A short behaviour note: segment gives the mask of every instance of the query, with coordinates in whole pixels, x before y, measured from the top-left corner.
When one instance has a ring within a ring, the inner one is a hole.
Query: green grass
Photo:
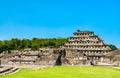
[[[60,66],[58,67],[48,68],[40,70],[32,70],[22,69],[18,72],[14,74],[4,76],[0,76],[0,78],[120,78],[120,70],[118,69],[110,68],[94,67],[84,67],[74,66],[76,67],[72,66]]]

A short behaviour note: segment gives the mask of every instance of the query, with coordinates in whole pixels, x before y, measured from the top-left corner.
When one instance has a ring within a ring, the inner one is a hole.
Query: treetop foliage
[[[32,40],[28,39],[22,39],[14,38],[10,40],[8,40],[0,41],[0,52],[4,51],[13,50],[22,50],[28,48],[30,48],[36,50],[40,48],[51,47],[56,48],[64,44],[68,39],[66,38],[33,38]]]
[[[118,49],[115,45],[111,44],[109,44],[109,47],[113,50],[117,50]]]

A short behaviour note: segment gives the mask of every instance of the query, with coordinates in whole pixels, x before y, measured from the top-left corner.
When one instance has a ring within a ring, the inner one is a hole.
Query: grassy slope
[[[108,68],[92,67],[74,67],[60,66],[62,67],[57,67],[44,69],[40,70],[29,70],[23,69],[15,74],[3,76],[0,76],[0,78],[120,78],[120,70],[118,69]]]

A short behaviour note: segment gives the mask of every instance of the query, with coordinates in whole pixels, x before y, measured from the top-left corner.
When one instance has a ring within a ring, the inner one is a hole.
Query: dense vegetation
[[[32,40],[26,39],[21,39],[13,38],[15,39],[8,40],[0,41],[0,52],[7,50],[19,50],[28,48],[35,49],[35,50],[40,48],[49,47],[55,47],[55,48],[60,46],[64,44],[67,40],[67,38],[51,38],[47,39],[46,37],[46,39],[38,38],[33,38]]]
[[[31,70],[23,69],[18,72],[14,74],[4,76],[0,76],[0,78],[120,78],[120,69],[110,68],[94,67],[82,67],[74,66],[76,67],[72,66],[60,66],[58,67],[48,68],[40,70]]]

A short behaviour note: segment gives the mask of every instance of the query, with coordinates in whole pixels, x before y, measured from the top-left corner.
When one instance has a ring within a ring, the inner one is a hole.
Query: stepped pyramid
[[[100,57],[105,57],[103,56],[111,52],[111,48],[106,44],[104,43],[102,39],[100,39],[96,34],[95,36],[94,32],[88,31],[84,31],[76,30],[78,31],[74,33],[73,32],[74,36],[69,38],[68,42],[66,42],[64,47],[65,47],[67,55],[66,57],[72,59],[78,59],[81,54],[85,55],[86,56],[88,57],[86,58],[91,58],[91,60],[93,60],[97,59],[98,60],[102,58]]]
[[[76,49],[82,53],[88,54],[89,52],[89,54],[92,53],[97,53],[101,54],[101,53],[105,54],[110,52],[111,50],[111,49],[108,45],[103,42],[103,40],[101,40],[98,36],[94,34],[94,32],[87,31],[83,31],[77,30],[78,31],[74,33],[74,36],[69,38],[68,42],[65,43],[65,48],[68,49]]]

